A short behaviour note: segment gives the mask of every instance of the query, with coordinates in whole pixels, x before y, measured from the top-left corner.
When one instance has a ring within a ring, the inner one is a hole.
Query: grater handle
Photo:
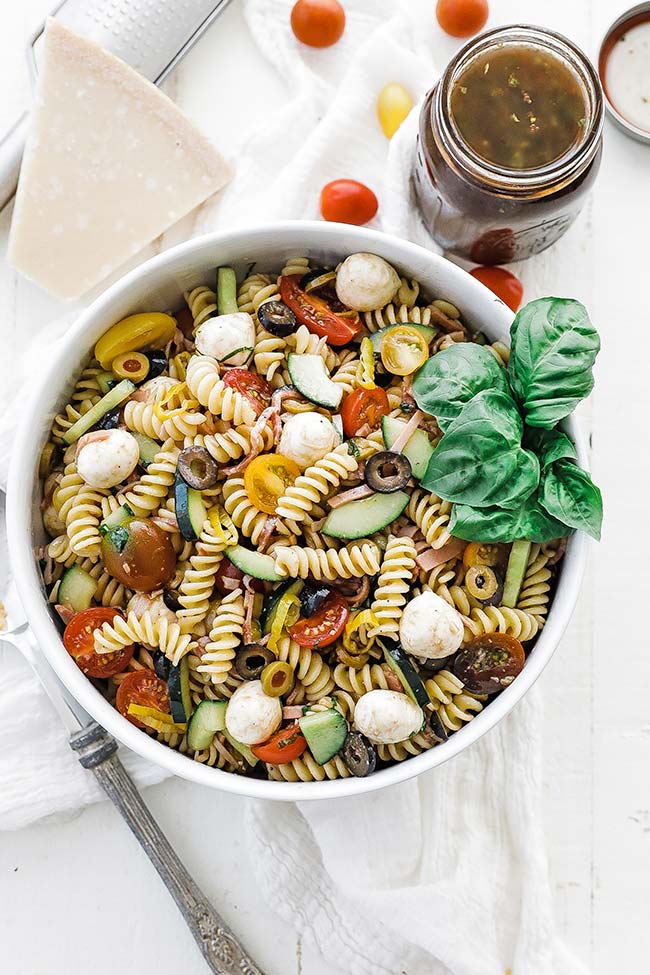
[[[28,126],[28,113],[24,113],[0,141],[0,211],[15,195]]]

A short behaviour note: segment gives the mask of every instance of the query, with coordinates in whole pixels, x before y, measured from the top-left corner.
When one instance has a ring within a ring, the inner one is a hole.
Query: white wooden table
[[[650,453],[647,448],[650,342],[648,231],[650,212],[650,149],[630,141],[608,124],[603,165],[596,191],[580,221],[560,245],[567,254],[552,293],[579,297],[588,305],[603,337],[595,398],[583,417],[593,432],[593,468],[606,500],[604,540],[594,550],[578,611],[559,651],[543,676],[547,718],[545,737],[545,809],[550,866],[560,932],[597,975],[648,971],[650,952],[650,709],[650,655],[644,609],[648,593],[650,537],[647,496]],[[41,823],[17,833],[0,834],[0,968],[16,975],[114,975],[115,971],[178,975],[178,971],[203,971],[191,941],[168,896],[111,807],[103,803],[74,816]],[[269,975],[324,975],[332,970],[300,944],[256,891],[247,857],[241,800],[177,780],[149,789],[145,796],[191,870]],[[239,132],[240,106],[260,99],[267,105],[286,99],[282,83],[256,55],[236,2],[182,65],[171,85],[174,96],[197,123],[217,112],[226,150],[229,133]],[[566,32],[593,56],[604,28],[624,7],[616,0],[492,0],[493,22],[536,22]],[[0,105],[0,128],[7,126],[29,97],[21,47],[28,29],[47,11],[49,0],[23,0],[23,4],[3,3],[0,60],[4,97]],[[1,260],[0,285],[2,349],[9,357],[31,325],[60,315],[60,305],[18,277]],[[4,256],[10,211],[0,216],[0,245]],[[432,41],[445,57],[453,48],[437,38],[432,19]],[[214,99],[221,81],[229,97]]]

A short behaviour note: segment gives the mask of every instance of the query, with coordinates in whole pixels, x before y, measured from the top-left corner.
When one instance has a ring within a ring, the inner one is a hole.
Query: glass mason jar
[[[421,113],[414,181],[416,197],[427,228],[442,248],[476,263],[497,264],[528,258],[550,246],[564,233],[577,216],[598,172],[602,149],[603,100],[601,84],[593,66],[580,49],[561,35],[531,26],[510,26],[489,31],[470,42],[451,60],[439,82],[427,95]],[[482,157],[464,140],[451,112],[451,97],[455,82],[473,60],[505,46],[529,47],[555,56],[571,71],[582,92],[586,111],[580,136],[562,155],[545,165],[527,169],[506,168]]]

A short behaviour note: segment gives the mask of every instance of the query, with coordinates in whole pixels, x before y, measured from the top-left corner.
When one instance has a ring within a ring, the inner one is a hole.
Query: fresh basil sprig
[[[511,327],[512,348],[508,369],[504,370],[489,350],[471,343],[459,343],[431,357],[414,377],[413,394],[419,408],[434,416],[444,433],[430,460],[421,485],[454,505],[450,526],[452,535],[474,541],[549,540],[580,529],[599,539],[602,516],[602,497],[588,474],[577,466],[575,447],[566,434],[554,428],[593,387],[592,367],[600,345],[598,336],[582,304],[571,299],[545,298],[527,304],[516,316]]]

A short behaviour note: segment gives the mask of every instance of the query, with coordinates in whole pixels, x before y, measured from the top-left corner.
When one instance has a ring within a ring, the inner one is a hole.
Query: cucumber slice
[[[156,454],[161,450],[161,445],[147,435],[142,433],[132,432],[132,435],[135,439],[138,445],[141,465],[146,468],[154,461]]]
[[[227,701],[215,701],[205,700],[200,702],[189,722],[187,732],[187,743],[190,751],[201,751],[210,747],[216,733],[225,730],[225,717],[227,705]]]
[[[346,720],[337,708],[332,708],[319,712],[309,712],[298,719],[301,731],[316,762],[321,765],[325,764],[335,756],[341,749],[347,737],[348,727]]]
[[[102,520],[99,526],[99,530],[102,535],[109,534],[116,528],[126,525],[134,516],[134,512],[127,504],[123,504],[115,511]]]
[[[187,657],[182,657],[178,665],[171,665],[167,681],[170,699],[172,717],[176,723],[184,723],[189,721],[192,711],[192,704],[189,679],[189,662]]]
[[[428,344],[432,341],[436,334],[436,329],[432,327],[409,322],[401,322],[387,326],[372,334],[370,337],[374,352],[379,353],[381,349],[381,344],[385,335],[393,329],[397,327],[407,325],[415,329],[423,334]]]
[[[402,514],[409,501],[409,495],[402,491],[383,494],[377,493],[365,498],[344,504],[331,511],[321,530],[325,534],[338,538],[351,540],[368,536],[384,528]]]
[[[72,565],[64,574],[61,580],[56,600],[61,604],[70,607],[75,613],[89,608],[97,589],[97,581],[88,573],[77,565]]]
[[[501,604],[512,609],[516,606],[528,563],[531,546],[531,542],[526,540],[516,540],[512,545],[507,566]]]
[[[413,476],[419,480],[424,476],[431,456],[434,452],[434,448],[424,430],[416,429],[400,452],[410,461]],[[382,431],[385,446],[389,450],[405,426],[406,422],[390,416],[384,416],[381,421]]]
[[[190,488],[177,472],[175,482],[175,512],[181,534],[184,539],[191,541],[198,539],[208,515],[207,510],[200,491]]]
[[[225,554],[236,567],[246,574],[254,578],[272,582],[285,581],[275,571],[273,558],[268,555],[249,550],[240,545],[236,545],[225,549]]]
[[[259,760],[253,753],[249,747],[233,738],[228,731],[224,728],[224,736],[228,741],[242,756],[251,767],[254,767],[258,764]]]
[[[287,365],[292,384],[305,398],[319,405],[335,410],[339,407],[343,394],[342,384],[333,382],[328,375],[322,357],[318,355],[293,353],[289,353],[287,360]]]
[[[111,389],[73,425],[69,428],[63,436],[64,442],[68,444],[75,443],[81,436],[98,423],[104,415],[117,407],[135,391],[135,386],[129,379],[124,379]]]
[[[388,666],[395,672],[409,697],[423,709],[431,703],[425,687],[417,672],[410,661],[407,655],[400,645],[396,643],[391,645],[380,641],[384,651],[384,657]]]
[[[217,268],[217,309],[218,315],[230,314],[238,312],[237,295],[237,284],[235,271],[230,267],[225,266]]]
[[[103,395],[107,393],[116,385],[118,381],[113,373],[109,371],[98,373],[96,380],[100,390]]]
[[[263,634],[270,633],[279,602],[283,595],[290,593],[299,595],[304,586],[303,580],[287,580],[285,583],[279,586],[266,598],[261,621]]]

